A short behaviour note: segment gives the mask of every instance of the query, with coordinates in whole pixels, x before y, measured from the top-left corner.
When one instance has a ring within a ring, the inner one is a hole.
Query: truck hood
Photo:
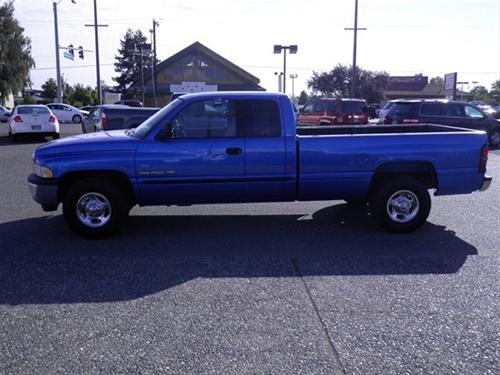
[[[126,135],[124,130],[116,130],[114,131],[105,131],[68,137],[49,142],[37,148],[33,155],[36,160],[48,158],[67,156],[78,154],[91,153],[95,156],[99,154],[105,154],[128,151],[135,151],[140,140]]]

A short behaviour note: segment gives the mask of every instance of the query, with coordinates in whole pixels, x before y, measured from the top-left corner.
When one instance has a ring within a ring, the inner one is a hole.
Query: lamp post
[[[287,46],[281,45],[274,45],[274,54],[281,54],[282,50],[284,54],[283,67],[283,93],[286,93],[286,51],[289,50],[290,54],[296,54],[298,49],[298,45],[291,45]]]
[[[295,102],[295,96],[294,85],[294,81],[298,76],[298,74],[294,73],[296,74],[290,74],[289,77],[291,78],[292,82],[292,102],[296,103]]]
[[[54,25],[55,37],[55,42],[56,64],[56,69],[57,91],[57,95],[56,93],[57,99],[55,100],[59,103],[62,103],[62,88],[61,71],[60,67],[59,44],[58,27],[58,23],[57,6],[62,0],[53,1]],[[71,0],[72,4],[76,4],[76,0]]]
[[[278,80],[278,92],[281,92],[282,90],[282,82],[283,72],[275,72],[273,73],[277,76]]]

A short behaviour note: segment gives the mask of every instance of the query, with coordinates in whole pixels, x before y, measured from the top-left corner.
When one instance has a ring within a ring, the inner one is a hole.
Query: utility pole
[[[94,0],[94,24],[86,24],[85,27],[94,27],[95,35],[95,41],[96,63],[96,72],[97,86],[97,90],[98,100],[99,104],[102,104],[102,93],[101,86],[100,71],[99,52],[98,29],[98,27],[106,27],[109,25],[99,25],[97,15],[97,0]]]
[[[143,64],[144,66],[143,59],[143,46],[141,43],[140,48],[140,60],[141,78],[141,92],[142,102],[144,106],[145,98],[145,94],[144,77],[144,73]]]
[[[56,69],[57,91],[57,95],[56,93],[58,103],[62,103],[62,81],[61,76],[60,59],[59,52],[60,48],[59,43],[58,27],[58,23],[57,6],[62,0],[57,0],[59,1],[54,0],[53,3],[54,22],[55,38],[56,65]],[[76,0],[71,0],[72,4],[76,4]]]
[[[153,51],[152,75],[153,93],[153,106],[157,108],[157,87],[156,66],[156,60],[157,62],[156,53],[157,49],[156,38],[156,27],[159,26],[159,22],[157,20],[153,19]]]
[[[352,79],[351,81],[352,85],[351,90],[351,96],[356,98],[357,88],[357,68],[356,64],[357,42],[357,30],[366,30],[366,28],[358,28],[358,0],[355,0],[355,9],[354,24],[354,28],[344,28],[344,30],[354,30],[353,53],[352,75]]]
[[[54,23],[55,35],[55,41],[56,63],[56,68],[57,90],[57,98],[56,102],[61,103],[62,103],[62,86],[61,79],[60,64],[59,47],[58,26],[57,7],[58,3],[57,2],[53,2]]]

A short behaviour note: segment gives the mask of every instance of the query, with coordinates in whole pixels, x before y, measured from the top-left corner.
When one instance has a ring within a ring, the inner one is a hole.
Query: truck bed
[[[385,134],[418,133],[452,133],[456,132],[460,133],[467,132],[476,132],[475,130],[432,124],[419,124],[417,125],[362,125],[340,126],[300,126],[296,128],[297,135],[305,136],[314,135],[335,135],[358,134]]]

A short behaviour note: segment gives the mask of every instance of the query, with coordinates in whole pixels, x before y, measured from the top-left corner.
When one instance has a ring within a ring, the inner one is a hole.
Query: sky
[[[287,74],[298,74],[295,84],[295,96],[302,90],[309,91],[306,84],[313,72],[330,71],[337,63],[352,65],[353,45],[353,32],[343,29],[354,25],[354,0],[152,0],[97,0],[98,22],[109,26],[99,28],[101,78],[109,85],[113,85],[115,55],[127,28],[138,29],[149,36],[153,18],[160,22],[157,32],[157,56],[161,61],[176,53],[194,42],[198,41],[260,79],[260,85],[269,91],[278,91],[276,73],[283,70],[283,55],[273,55],[273,44],[298,45],[297,55],[287,55]],[[490,87],[493,81],[500,79],[500,0],[358,0],[358,26],[368,30],[358,32],[357,65],[363,69],[387,72],[391,75],[412,75],[421,73],[430,77],[441,76],[450,72],[458,72],[458,81],[468,81],[462,88],[470,89],[475,85]],[[52,0],[15,0],[16,17],[32,42],[32,53],[37,67],[30,73],[34,88],[40,88],[47,78],[55,77],[55,45]],[[58,10],[60,46],[71,44],[95,51],[94,29],[83,25],[93,23],[93,0],[76,0],[77,5],[68,0],[60,0]],[[95,53],[87,52],[83,61],[77,58],[73,61],[61,58],[62,73],[70,84],[80,83],[96,86]],[[292,83],[287,78],[287,93],[292,95]]]

